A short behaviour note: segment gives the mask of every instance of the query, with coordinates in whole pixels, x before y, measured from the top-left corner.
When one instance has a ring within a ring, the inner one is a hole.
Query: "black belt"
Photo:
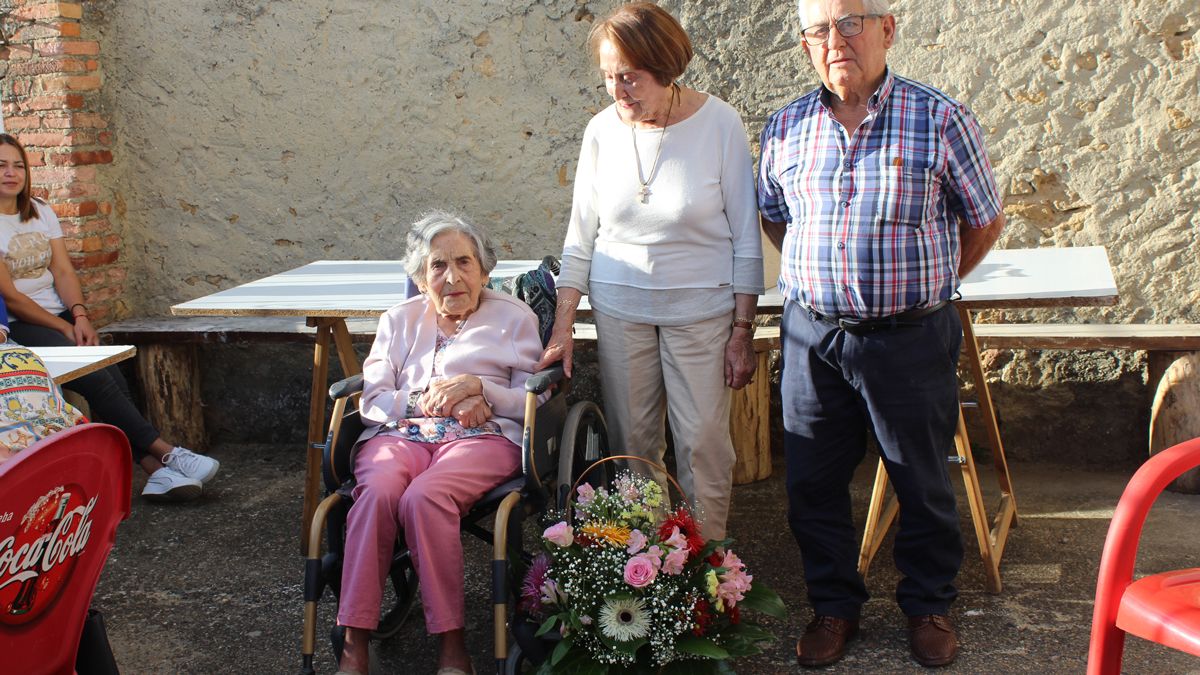
[[[836,326],[849,333],[859,335],[895,329],[901,327],[921,325],[915,321],[939,311],[950,304],[950,300],[944,300],[929,306],[912,309],[885,317],[869,319],[862,319],[850,317],[835,317],[822,314],[813,309],[801,306],[813,319]]]

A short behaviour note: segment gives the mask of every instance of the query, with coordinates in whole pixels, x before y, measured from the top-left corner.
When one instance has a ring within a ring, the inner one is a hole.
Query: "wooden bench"
[[[975,336],[983,349],[1010,349],[1135,350],[1148,352],[1148,382],[1156,388],[1150,418],[1148,454],[1152,455],[1167,448],[1200,435],[1200,323],[1160,324],[974,324]],[[1200,493],[1200,468],[1186,473],[1172,484],[1171,489],[1192,494]]]
[[[976,323],[974,330],[981,347],[993,349],[1061,349],[1084,350],[1118,349],[1159,351],[1200,351],[1200,324],[1030,324],[1026,323],[1006,324],[994,324]]]
[[[1149,382],[1160,389],[1151,414],[1152,436],[1159,428],[1180,426],[1176,419],[1200,419],[1195,409],[1175,411],[1170,407],[1175,397],[1161,395],[1161,389],[1171,383],[1159,383],[1172,365],[1192,353],[1200,353],[1200,324],[1183,323],[1169,324],[1040,324],[1036,323],[996,324],[975,323],[973,327],[977,341],[982,349],[1081,350],[1136,350],[1149,352]],[[769,385],[766,377],[756,377],[755,384],[764,387],[765,391],[739,397],[749,419],[755,420],[759,410],[766,416],[769,410]],[[759,371],[765,373],[766,365],[764,350],[779,349],[780,330],[778,326],[760,327],[756,329],[755,344],[760,356]],[[739,467],[751,441],[747,437],[758,429],[740,419],[734,426],[739,454]],[[1175,445],[1169,433],[1160,440],[1151,442],[1152,451]],[[1174,436],[1200,434],[1200,427],[1192,433],[1189,426],[1176,432]],[[769,473],[770,456],[759,459],[759,464],[766,464]],[[769,435],[759,447],[769,447]],[[1179,437],[1175,442],[1188,439]]]
[[[165,436],[188,447],[204,450],[208,447],[204,426],[200,390],[200,370],[197,346],[203,344],[288,343],[312,344],[316,328],[309,327],[303,317],[164,317],[125,320],[104,326],[99,331],[103,343],[110,344],[131,344],[137,347],[135,366],[138,384],[144,393],[147,417]],[[347,321],[354,342],[371,343],[378,323],[376,319],[352,319]]]
[[[756,373],[751,383],[741,390],[734,392],[731,403],[730,424],[731,437],[737,457],[734,469],[734,485],[740,485],[768,478],[771,474],[770,401],[771,388],[769,374],[769,357],[771,350],[779,350],[779,327],[760,327],[756,331],[753,343],[757,361]],[[593,343],[597,340],[596,330],[594,324],[576,323],[574,339],[578,342]]]
[[[982,349],[1083,350],[1124,350],[1147,351],[1149,356],[1149,382],[1156,385],[1172,362],[1189,352],[1200,352],[1200,324],[1185,323],[1163,324],[1058,324],[1016,323],[1012,324],[973,324],[976,337]]]
[[[201,449],[207,448],[201,401],[198,346],[204,344],[247,344],[252,343],[311,344],[316,332],[302,317],[198,317],[184,316],[124,320],[100,328],[102,341],[111,344],[131,344],[137,347],[136,366],[137,382],[144,394],[147,417],[166,436],[186,446]],[[736,485],[769,478],[771,470],[769,351],[780,348],[778,327],[760,327],[754,341],[758,371],[754,381],[733,397],[731,413],[731,433],[738,456],[734,476]],[[377,324],[376,319],[347,319],[347,326],[354,342],[368,344],[373,340]],[[591,324],[576,324],[576,340],[583,343],[596,342],[595,326]]]

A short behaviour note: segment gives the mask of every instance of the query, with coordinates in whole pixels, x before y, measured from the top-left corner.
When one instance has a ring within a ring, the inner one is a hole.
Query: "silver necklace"
[[[637,194],[641,202],[646,205],[651,192],[649,185],[654,179],[659,168],[659,162],[667,128],[672,110],[676,92],[675,85],[672,84],[671,96],[666,117],[661,130],[657,150],[648,177],[643,177],[642,164],[637,145],[636,127],[631,122],[630,129],[638,175],[639,188]]]

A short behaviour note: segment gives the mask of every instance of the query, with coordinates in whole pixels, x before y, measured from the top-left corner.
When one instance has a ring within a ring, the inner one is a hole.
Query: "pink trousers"
[[[344,564],[338,621],[341,625],[372,630],[378,626],[383,587],[391,561],[398,528],[402,528],[417,571],[427,631],[436,634],[465,627],[464,568],[459,521],[475,502],[491,489],[520,472],[520,449],[500,435],[484,435],[435,444],[408,441],[382,434],[367,441],[360,449],[355,461],[356,486],[353,491],[355,501],[348,514]]]

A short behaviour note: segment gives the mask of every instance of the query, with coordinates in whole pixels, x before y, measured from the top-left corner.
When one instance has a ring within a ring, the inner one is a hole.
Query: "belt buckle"
[[[835,321],[839,328],[848,333],[859,335],[869,332],[869,328],[867,324],[864,320],[854,318],[840,317]]]

